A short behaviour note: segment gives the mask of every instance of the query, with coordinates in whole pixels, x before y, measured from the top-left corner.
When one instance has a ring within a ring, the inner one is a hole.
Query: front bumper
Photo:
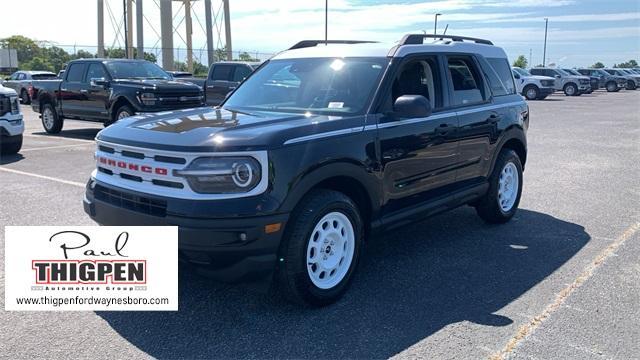
[[[179,260],[201,267],[207,275],[222,281],[233,282],[269,279],[276,267],[278,249],[289,214],[276,214],[251,217],[203,218],[194,213],[192,217],[178,216],[167,213],[163,216],[157,211],[148,211],[151,207],[173,201],[171,198],[163,198],[135,192],[90,180],[83,200],[84,210],[93,220],[102,225],[139,226],[179,226]],[[269,233],[265,233],[265,225],[281,223],[279,231]],[[105,191],[109,196],[105,197]]]
[[[0,120],[0,134],[4,136],[16,136],[22,134],[24,131],[24,123],[22,114],[4,114]]]

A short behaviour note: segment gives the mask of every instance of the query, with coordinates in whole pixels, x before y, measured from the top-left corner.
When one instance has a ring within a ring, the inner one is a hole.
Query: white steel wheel
[[[123,110],[118,113],[117,120],[119,120],[132,116],[127,110]]]
[[[355,233],[352,223],[346,215],[340,212],[330,212],[323,217],[316,225],[308,242],[306,254],[307,266],[307,272],[312,283],[320,289],[331,289],[340,283],[344,278],[348,272],[354,257],[355,239]]]
[[[42,117],[42,121],[45,128],[51,130],[54,126],[55,118],[53,112],[50,107],[45,107],[43,110]]]
[[[497,198],[498,204],[503,212],[507,213],[512,209],[518,196],[519,186],[519,178],[518,171],[515,164],[511,162],[507,162],[501,172],[499,177],[498,200]]]

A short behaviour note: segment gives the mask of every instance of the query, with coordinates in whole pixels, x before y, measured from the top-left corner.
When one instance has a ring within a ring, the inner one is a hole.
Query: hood
[[[11,96],[17,96],[17,95],[16,91],[10,88],[5,87],[0,84],[0,95]]]
[[[342,116],[312,115],[270,112],[261,112],[249,113],[208,107],[139,115],[122,119],[98,133],[97,140],[139,147],[175,151],[197,152],[206,151],[240,151],[261,150],[279,147],[288,140],[318,133],[363,126],[364,122],[363,116]]]
[[[150,90],[164,91],[181,90],[201,90],[201,88],[195,84],[189,83],[173,80],[151,79],[114,79],[112,82],[119,85],[126,86],[142,87],[142,88]]]
[[[525,78],[537,80],[554,80],[555,82],[555,78],[546,76],[536,75],[530,75],[532,76],[523,77]]]

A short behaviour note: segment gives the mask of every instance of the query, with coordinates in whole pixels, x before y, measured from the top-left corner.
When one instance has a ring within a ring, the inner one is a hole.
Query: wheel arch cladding
[[[115,119],[116,113],[120,107],[126,105],[130,107],[135,110],[132,105],[131,101],[124,96],[119,96],[116,100],[111,107],[111,109],[110,113],[111,117]]]
[[[525,146],[520,139],[516,138],[511,138],[505,142],[502,146],[500,150],[505,149],[510,149],[516,152],[516,153],[520,159],[523,169],[524,169],[527,157],[527,152]]]

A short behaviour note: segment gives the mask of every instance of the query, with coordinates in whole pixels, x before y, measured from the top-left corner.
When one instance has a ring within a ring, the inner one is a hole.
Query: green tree
[[[594,68],[603,68],[606,66],[601,62],[597,62],[590,67]]]
[[[637,61],[632,59],[626,62],[618,64],[614,64],[614,67],[617,68],[633,68],[638,67],[638,65]]]
[[[45,57],[36,56],[27,61],[22,63],[21,68],[25,70],[34,70],[49,71],[53,72],[57,70],[54,67]]]
[[[227,53],[226,46],[222,48],[217,48],[215,51],[215,57],[217,60],[218,61],[222,61],[227,59]]]
[[[513,62],[513,66],[516,67],[523,68],[521,69],[526,69],[528,64],[528,62],[525,56],[523,55],[519,55],[517,59]]]
[[[88,51],[81,49],[77,51],[76,54],[71,56],[72,59],[85,59],[94,58],[95,56],[94,54]]]
[[[0,39],[0,47],[3,48],[14,49],[17,51],[17,55],[19,63],[31,61],[35,57],[41,55],[41,49],[39,45],[33,40],[23,36],[19,35],[15,35],[7,38]]]
[[[246,52],[243,52],[239,54],[239,58],[234,60],[245,61],[259,61],[259,59],[253,58],[250,54]]]
[[[56,72],[62,69],[66,63],[72,59],[70,55],[63,49],[55,46],[50,46],[52,47],[42,49],[42,55],[51,65],[53,69],[52,71]]]
[[[208,74],[208,67],[204,65],[197,61],[194,61],[193,68],[193,74],[196,76],[207,76]]]

